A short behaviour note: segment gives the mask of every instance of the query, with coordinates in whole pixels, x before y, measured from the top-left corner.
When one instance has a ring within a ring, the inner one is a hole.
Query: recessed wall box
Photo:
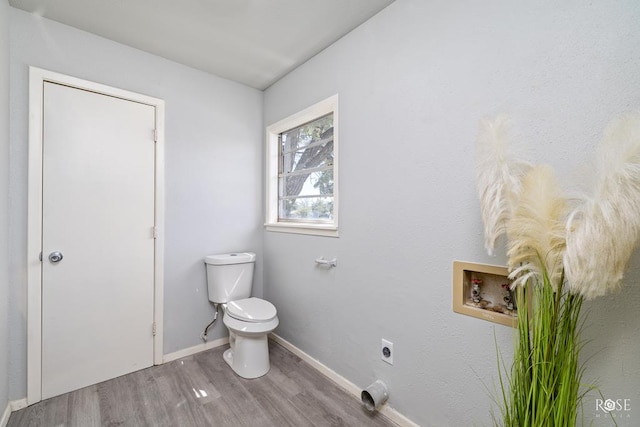
[[[454,312],[513,327],[517,327],[517,305],[515,299],[515,293],[508,290],[511,282],[508,278],[508,271],[506,267],[457,261],[453,262],[453,308]]]

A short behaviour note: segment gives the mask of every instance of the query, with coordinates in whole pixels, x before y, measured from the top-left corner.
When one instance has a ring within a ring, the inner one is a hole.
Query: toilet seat
[[[230,316],[226,315],[223,318],[223,323],[232,333],[243,336],[259,337],[273,331],[279,324],[279,320],[277,317],[267,322],[248,322],[236,319]]]
[[[276,318],[277,311],[274,305],[267,301],[253,297],[229,302],[226,306],[226,314],[233,318],[244,322],[255,323],[262,323],[269,322]]]

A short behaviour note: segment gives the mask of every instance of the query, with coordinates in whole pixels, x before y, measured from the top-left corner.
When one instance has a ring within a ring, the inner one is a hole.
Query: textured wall
[[[512,346],[512,329],[451,312],[452,260],[505,264],[504,250],[493,258],[485,254],[473,172],[474,142],[481,117],[504,112],[514,116],[527,160],[553,165],[567,193],[588,189],[594,148],[607,122],[621,112],[640,107],[640,8],[635,1],[563,2],[459,1],[399,0],[265,91],[265,121],[267,125],[335,93],[340,93],[340,235],[338,239],[265,232],[265,296],[277,306],[281,324],[276,332],[361,387],[380,377],[390,388],[390,405],[423,426],[490,425],[491,393],[496,372],[495,338],[509,360]],[[617,294],[586,305],[589,316],[584,338],[592,339],[584,353],[588,362],[585,380],[598,383],[605,398],[631,398],[632,410],[617,420],[620,426],[637,425],[640,419],[640,286],[640,257],[633,257],[624,288]],[[595,410],[596,393],[586,398],[583,418],[595,426],[614,424]],[[394,366],[383,363],[379,358],[380,338],[395,342]],[[338,267],[328,272],[314,267],[313,259],[321,256],[338,258]]]
[[[9,265],[7,260],[8,246],[8,221],[9,155],[9,80],[8,76],[9,66],[9,32],[8,25],[9,7],[7,2],[0,2],[0,418],[6,407],[9,393],[8,369],[9,365],[8,312],[9,308],[8,297],[8,289]]]
[[[11,279],[11,398],[23,398],[26,394],[26,229],[28,65],[34,66],[164,99],[166,103],[165,129],[166,179],[164,354],[201,344],[199,336],[214,312],[208,301],[203,257],[212,253],[243,250],[256,250],[259,261],[254,291],[261,295],[262,235],[261,173],[262,125],[262,92],[142,52],[12,8],[10,12],[11,50],[11,221],[12,272]],[[210,333],[211,340],[226,335],[226,329],[219,323]]]

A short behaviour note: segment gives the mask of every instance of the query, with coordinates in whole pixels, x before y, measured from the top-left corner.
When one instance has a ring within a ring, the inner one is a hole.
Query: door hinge
[[[158,140],[158,131],[159,130],[155,129],[153,131],[153,138],[154,142],[157,142]]]
[[[153,322],[152,327],[152,336],[156,336],[156,322]]]
[[[152,226],[152,234],[154,239],[157,239],[158,235],[158,228],[154,226],[153,228]]]

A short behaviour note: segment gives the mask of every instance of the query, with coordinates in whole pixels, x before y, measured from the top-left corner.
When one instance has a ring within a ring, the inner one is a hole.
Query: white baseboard
[[[28,405],[27,398],[22,398],[24,399],[15,400],[10,402],[11,410],[13,412],[14,412],[27,407]]]
[[[0,418],[0,427],[6,427],[7,424],[12,411],[11,408],[11,402],[7,402],[7,406],[4,411],[1,417]]]
[[[177,351],[172,353],[166,354],[163,357],[163,363],[165,363],[187,357],[200,352],[224,345],[228,344],[229,340],[228,336],[223,338],[217,339],[210,342],[206,342],[195,346]]]
[[[27,407],[27,398],[17,400],[8,402],[4,412],[0,418],[0,427],[5,427],[8,423],[9,418],[12,412],[22,409]]]
[[[362,389],[320,362],[281,337],[271,332],[270,338],[277,343],[296,355],[309,364],[315,369],[327,377],[351,395],[354,395],[357,399],[361,399],[361,393]],[[420,427],[415,423],[385,403],[378,411],[390,420],[400,426],[405,427]]]

